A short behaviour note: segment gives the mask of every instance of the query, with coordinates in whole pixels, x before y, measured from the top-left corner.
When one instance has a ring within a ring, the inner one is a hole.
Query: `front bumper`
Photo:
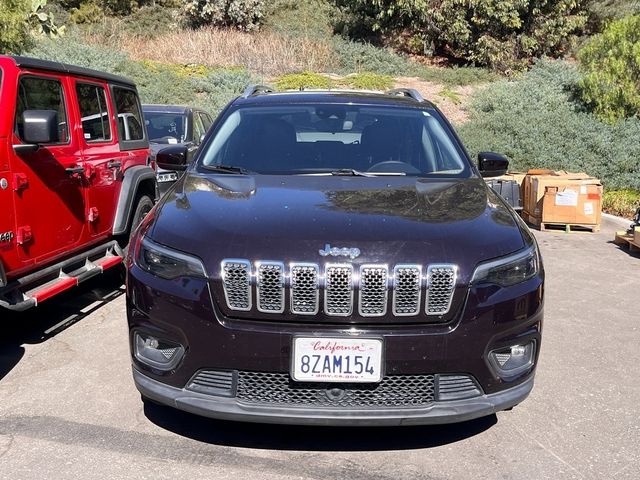
[[[135,385],[142,395],[159,403],[192,413],[207,417],[226,420],[237,420],[262,423],[338,426],[390,426],[440,424],[462,422],[489,415],[513,407],[525,399],[532,390],[534,383],[534,375],[518,385],[493,394],[487,394],[467,399],[435,402],[428,406],[417,408],[361,408],[357,409],[337,408],[263,406],[243,404],[236,399],[202,394],[185,389],[173,387],[148,377],[134,367],[133,374]]]

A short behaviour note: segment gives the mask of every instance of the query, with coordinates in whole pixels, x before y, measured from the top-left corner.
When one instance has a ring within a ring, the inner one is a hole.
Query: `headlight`
[[[536,244],[515,254],[480,264],[476,269],[472,278],[472,284],[490,283],[502,286],[510,286],[527,280],[537,275],[540,269],[540,259]]]
[[[173,279],[184,276],[199,277],[206,277],[205,269],[200,259],[160,245],[152,241],[145,237],[142,241],[136,256],[136,263],[139,267],[148,272],[165,279]]]

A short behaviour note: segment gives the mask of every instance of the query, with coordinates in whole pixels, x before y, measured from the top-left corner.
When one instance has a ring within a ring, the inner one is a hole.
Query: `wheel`
[[[131,223],[128,234],[125,239],[126,243],[123,247],[123,251],[125,255],[125,257],[128,252],[131,237],[135,230],[140,224],[145,217],[151,210],[153,208],[154,204],[152,200],[149,196],[145,195],[140,195],[137,200],[136,206],[132,218]]]

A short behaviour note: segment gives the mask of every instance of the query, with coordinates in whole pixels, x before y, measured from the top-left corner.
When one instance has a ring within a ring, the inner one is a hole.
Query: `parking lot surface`
[[[547,270],[545,327],[536,383],[532,395],[514,410],[470,422],[446,426],[390,428],[324,428],[242,424],[210,420],[160,406],[144,407],[131,379],[123,291],[116,276],[94,279],[91,283],[22,315],[0,313],[0,479],[134,478],[297,479],[438,479],[639,479],[640,471],[640,255],[628,253],[611,242],[616,225],[605,220],[601,234],[537,233]]]

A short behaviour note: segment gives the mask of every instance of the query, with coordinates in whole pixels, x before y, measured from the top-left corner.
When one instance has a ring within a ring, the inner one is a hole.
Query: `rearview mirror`
[[[177,145],[168,147],[161,150],[157,153],[156,162],[159,167],[166,170],[173,170],[175,171],[186,170],[187,166],[187,157],[188,147],[181,145]]]
[[[58,112],[54,110],[25,110],[22,115],[22,124],[23,126],[22,139],[25,143],[34,145],[54,143],[59,142],[58,123]]]
[[[506,157],[500,154],[492,152],[480,152],[478,155],[478,165],[480,173],[484,177],[497,177],[506,174],[508,169],[509,161]]]

